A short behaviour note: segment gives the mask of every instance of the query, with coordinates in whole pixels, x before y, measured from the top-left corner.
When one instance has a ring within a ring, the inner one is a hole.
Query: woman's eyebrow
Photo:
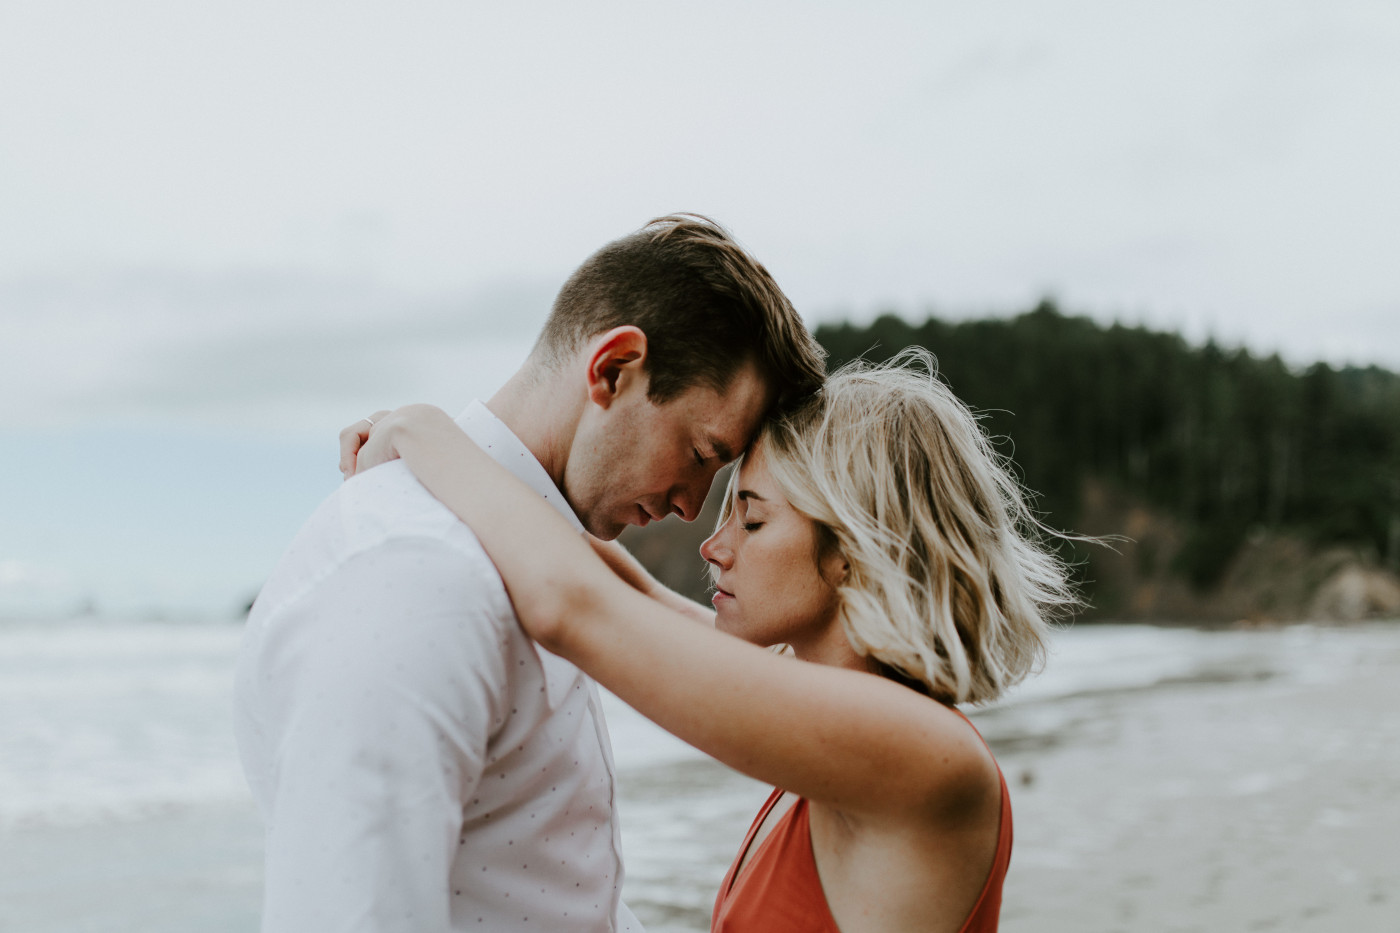
[[[764,497],[751,490],[742,489],[737,492],[737,498],[742,501],[750,500],[767,501]]]

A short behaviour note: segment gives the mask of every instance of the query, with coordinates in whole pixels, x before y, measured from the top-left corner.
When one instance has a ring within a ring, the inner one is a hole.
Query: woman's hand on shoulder
[[[400,445],[406,433],[413,430],[423,431],[448,426],[456,429],[455,425],[444,411],[432,405],[412,404],[391,411],[381,410],[342,429],[339,435],[340,455],[340,471],[345,479],[400,457]]]

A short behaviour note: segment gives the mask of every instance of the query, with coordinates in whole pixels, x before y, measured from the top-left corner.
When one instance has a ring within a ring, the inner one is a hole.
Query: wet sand
[[[94,825],[17,827],[0,832],[0,931],[19,933],[247,933],[258,930],[262,882],[262,830],[251,800],[245,805],[174,809],[142,819]]]
[[[1400,930],[1400,630],[1400,625],[1354,634],[1368,639],[1366,650],[1306,673],[1241,670],[1239,677],[1061,701],[1077,706],[1053,741],[1036,748],[1009,747],[998,754],[1013,789],[1016,843],[1004,898],[1001,929],[1007,933],[1090,931],[1259,931],[1381,933]]]

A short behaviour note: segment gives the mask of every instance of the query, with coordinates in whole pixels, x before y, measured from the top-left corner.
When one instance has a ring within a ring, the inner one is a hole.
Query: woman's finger
[[[363,418],[342,429],[339,435],[340,458],[339,469],[345,479],[354,475],[357,469],[357,460],[359,452],[369,438],[375,424],[388,414],[390,410],[379,410],[366,418]]]

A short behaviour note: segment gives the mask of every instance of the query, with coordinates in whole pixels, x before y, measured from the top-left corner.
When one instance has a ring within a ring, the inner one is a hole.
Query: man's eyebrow
[[[742,501],[746,501],[751,499],[759,501],[768,501],[763,497],[752,490],[742,489],[737,492],[737,498]]]
[[[714,452],[716,457],[725,462],[733,461],[736,457],[729,446],[721,439],[711,436],[708,440],[711,448]]]

